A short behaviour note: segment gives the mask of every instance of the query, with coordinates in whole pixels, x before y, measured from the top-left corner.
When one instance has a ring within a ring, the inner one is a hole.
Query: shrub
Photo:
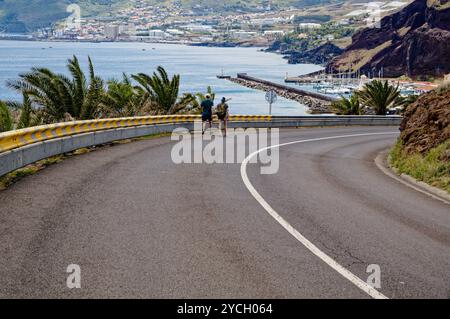
[[[0,101],[0,132],[3,132],[8,131],[13,129],[13,121],[11,113],[8,107],[5,102]]]

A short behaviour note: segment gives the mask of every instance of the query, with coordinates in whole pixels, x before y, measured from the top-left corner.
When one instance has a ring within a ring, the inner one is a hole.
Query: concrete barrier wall
[[[4,175],[17,169],[49,157],[73,151],[85,147],[99,145],[115,141],[149,135],[172,132],[176,127],[185,127],[191,130],[193,129],[193,123],[181,123],[177,124],[169,124],[133,127],[129,128],[121,128],[74,135],[52,139],[28,145],[0,153],[0,176]]]
[[[194,129],[194,123],[174,123],[172,124],[160,124],[136,126],[123,128],[119,128],[83,133],[46,140],[38,142],[6,151],[0,153],[0,176],[4,175],[17,169],[49,157],[73,151],[80,148],[98,145],[120,140],[145,136],[154,134],[167,133],[171,132],[176,128],[184,127],[190,130]],[[314,127],[345,125],[388,125],[399,126],[402,117],[394,116],[379,117],[375,116],[349,116],[345,117],[329,116],[316,116],[314,117],[274,117],[270,120],[254,121],[236,121],[228,123],[230,128],[247,128],[251,127],[258,128],[295,127]]]

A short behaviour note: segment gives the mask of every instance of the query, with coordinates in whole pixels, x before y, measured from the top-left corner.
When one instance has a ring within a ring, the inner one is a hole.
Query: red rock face
[[[367,28],[358,32],[353,36],[351,45],[347,47],[343,54],[330,62],[331,69],[337,71],[340,65],[349,64],[345,57],[357,50],[371,50],[389,41],[393,42],[373,56],[360,67],[362,73],[373,73],[377,74],[382,68],[384,76],[391,77],[397,77],[405,74],[416,78],[432,76],[441,76],[450,72],[450,8],[442,9],[431,7],[427,7],[426,0],[416,0],[402,10],[392,15],[383,18],[381,22],[381,28]]]
[[[406,111],[400,128],[401,132],[400,138],[405,146],[405,150],[410,153],[416,152],[427,153],[431,148],[435,147],[444,142],[450,140],[450,88],[443,92],[432,91],[422,96],[414,103],[409,106]]]

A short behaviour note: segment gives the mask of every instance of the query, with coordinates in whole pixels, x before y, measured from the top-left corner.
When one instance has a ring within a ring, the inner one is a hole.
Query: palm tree
[[[94,68],[92,61],[90,57],[88,57],[89,71],[89,85],[84,84],[84,87],[81,89],[85,91],[84,99],[81,104],[81,109],[78,117],[83,120],[88,119],[92,119],[96,117],[99,111],[99,107],[105,93],[104,86],[104,81],[99,77],[95,75]],[[75,55],[73,59],[76,59]]]
[[[7,104],[1,101],[0,102],[0,132],[3,132],[8,131],[13,129],[13,121],[11,113]]]
[[[89,84],[85,75],[80,66],[78,59],[75,55],[73,58],[68,60],[68,68],[72,78],[66,76],[61,74],[57,74],[46,68],[32,68],[30,72],[19,75],[20,79],[16,81],[9,81],[8,86],[28,96],[32,104],[42,108],[44,121],[47,123],[61,121],[67,118],[84,119],[90,119],[95,117],[98,108],[99,102],[104,92],[102,79],[95,75],[92,61],[89,56]]]
[[[31,72],[20,75],[20,80],[8,82],[9,86],[21,92],[32,100],[32,102],[39,106],[43,107],[45,113],[50,121],[58,121],[63,119],[67,110],[72,109],[72,97],[70,88],[71,84],[69,79],[63,76],[59,76],[48,69],[44,68],[32,68]]]
[[[41,118],[37,115],[39,112],[33,109],[32,103],[28,95],[24,93],[23,96],[23,101],[22,103],[14,101],[7,102],[7,104],[11,109],[15,110],[19,113],[19,117],[17,121],[17,129],[20,129],[41,124],[40,122]]]
[[[386,81],[375,80],[366,84],[362,90],[356,93],[361,102],[365,105],[374,109],[377,115],[386,115],[387,109],[394,105],[400,95],[400,90],[399,92],[398,86],[392,86]]]
[[[123,73],[122,80],[113,79],[107,82],[108,86],[107,92],[104,96],[102,102],[102,106],[105,113],[109,116],[114,116],[118,117],[123,116],[134,116],[140,113],[148,103],[147,94],[140,86],[133,86],[130,78],[127,74]]]
[[[132,75],[132,78],[137,81],[148,95],[149,99],[156,104],[158,113],[167,114],[173,114],[177,112],[177,103],[179,91],[180,75],[176,74],[170,80],[166,71],[162,66],[158,66],[157,71],[151,76],[144,73],[140,73],[136,75]]]
[[[364,114],[364,107],[361,105],[357,96],[353,94],[349,99],[345,98],[342,95],[340,99],[332,104],[332,111],[339,115],[360,115]]]
[[[195,95],[191,93],[184,93],[179,99],[174,108],[174,113],[196,114],[200,114],[201,110],[200,105]]]

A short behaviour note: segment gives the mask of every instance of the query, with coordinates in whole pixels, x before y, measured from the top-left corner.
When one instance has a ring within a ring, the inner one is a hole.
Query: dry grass
[[[411,28],[409,25],[408,27],[404,27],[398,30],[399,37],[400,36],[402,37],[407,34]]]
[[[344,54],[339,60],[338,67],[339,71],[348,71],[349,66],[352,65],[352,70],[358,70],[366,64],[378,53],[392,44],[392,40],[390,40],[374,48],[369,50],[363,49],[350,51]]]

